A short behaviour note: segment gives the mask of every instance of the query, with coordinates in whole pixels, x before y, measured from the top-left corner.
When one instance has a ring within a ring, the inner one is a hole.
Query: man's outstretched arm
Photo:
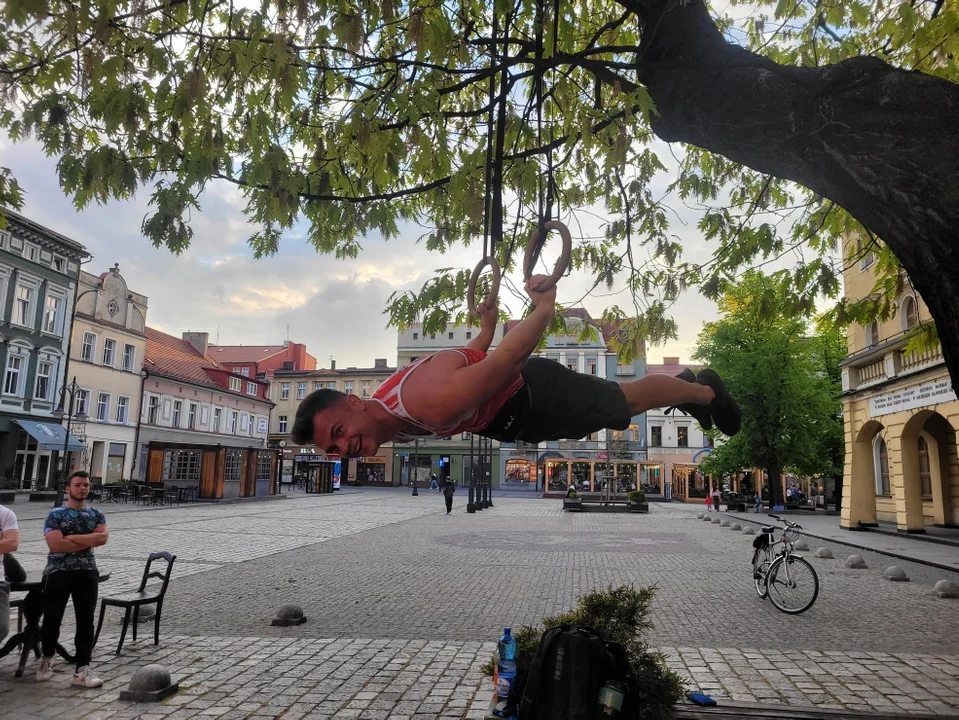
[[[480,331],[476,338],[474,338],[465,346],[467,349],[476,350],[483,352],[487,352],[494,338],[497,325],[498,315],[498,310],[495,308],[488,310],[482,302],[477,307],[480,317]]]
[[[444,405],[450,412],[450,420],[458,419],[479,405],[514,379],[523,369],[528,358],[536,348],[555,314],[555,288],[542,292],[535,289],[546,276],[540,275],[532,277],[527,284],[527,291],[535,304],[534,311],[513,328],[484,360],[473,365],[460,368],[451,374],[444,393]]]

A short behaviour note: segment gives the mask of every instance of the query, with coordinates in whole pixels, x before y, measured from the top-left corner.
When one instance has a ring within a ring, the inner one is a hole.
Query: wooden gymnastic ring
[[[551,220],[544,223],[543,228],[545,232],[555,230],[560,233],[563,243],[563,250],[555,265],[552,273],[548,279],[540,284],[537,290],[544,291],[553,288],[567,270],[570,260],[572,248],[572,241],[570,232],[565,224],[557,220]],[[524,262],[524,277],[527,281],[532,276],[534,256],[545,242],[545,233],[541,234],[538,228],[531,233],[527,246]]]
[[[492,276],[492,283],[488,294],[483,303],[486,308],[491,310],[495,308],[501,281],[501,269],[495,257],[490,256],[480,261],[475,267],[473,271],[469,282],[467,294],[467,304],[470,315],[475,318],[481,317],[476,308],[475,296],[478,280],[483,269],[489,264]]]

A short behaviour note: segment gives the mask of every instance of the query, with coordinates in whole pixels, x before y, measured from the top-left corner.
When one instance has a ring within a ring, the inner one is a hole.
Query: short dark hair
[[[81,471],[75,471],[69,475],[66,482],[67,486],[68,486],[72,483],[72,479],[76,477],[84,478],[88,480],[91,478],[88,472],[80,470]]]
[[[330,389],[321,389],[313,392],[302,401],[297,409],[291,433],[292,441],[299,445],[314,445],[313,436],[314,432],[313,421],[315,415],[319,412],[346,400],[347,395],[338,391]]]

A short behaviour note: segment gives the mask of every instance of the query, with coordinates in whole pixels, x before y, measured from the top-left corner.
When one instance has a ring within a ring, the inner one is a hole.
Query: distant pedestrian
[[[762,501],[760,496],[757,491],[754,495],[754,513],[760,513],[761,511]]]
[[[435,473],[431,473],[431,479],[430,490],[439,490],[440,488],[438,484],[437,477]]]
[[[720,508],[720,501],[721,495],[718,488],[713,490],[712,495],[713,508],[717,513]]]
[[[712,500],[711,496],[707,494],[705,498],[705,504],[708,512],[712,511]]]
[[[444,483],[442,490],[444,497],[447,511],[446,514],[450,515],[452,511],[453,495],[455,492],[455,486],[451,480],[447,479]]]

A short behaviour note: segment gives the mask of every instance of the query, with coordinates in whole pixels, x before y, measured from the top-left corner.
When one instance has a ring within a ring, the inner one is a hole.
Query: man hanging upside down
[[[468,431],[505,442],[522,441],[532,443],[560,439],[579,439],[602,429],[627,429],[633,416],[653,408],[673,406],[695,418],[706,430],[714,426],[729,436],[740,430],[740,410],[716,372],[706,368],[695,375],[685,370],[682,376],[648,375],[631,382],[619,383],[579,373],[547,358],[530,357],[555,314],[555,287],[541,292],[538,284],[547,277],[539,274],[527,281],[526,290],[535,305],[534,311],[512,329],[492,352],[487,353],[497,325],[497,314],[480,303],[481,331],[465,348],[445,350],[423,357],[394,373],[368,400],[329,389],[317,390],[305,398],[298,408],[291,436],[297,444],[314,444],[328,453],[349,458],[374,455],[383,443],[454,435]]]

